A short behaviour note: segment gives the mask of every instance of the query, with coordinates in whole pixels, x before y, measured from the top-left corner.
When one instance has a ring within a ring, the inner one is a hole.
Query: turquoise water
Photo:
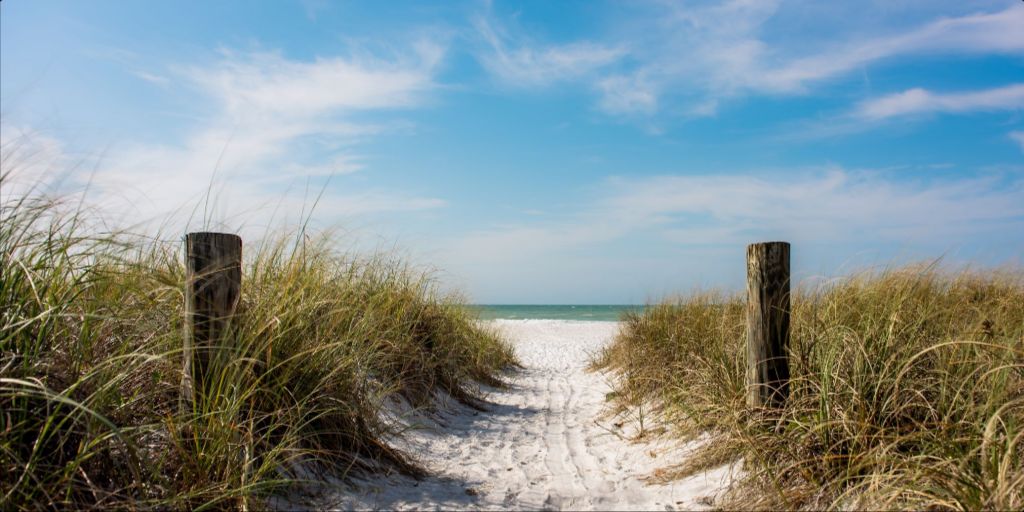
[[[639,305],[473,305],[482,319],[545,319],[599,321],[618,321],[623,313],[628,311],[641,312],[645,306]]]

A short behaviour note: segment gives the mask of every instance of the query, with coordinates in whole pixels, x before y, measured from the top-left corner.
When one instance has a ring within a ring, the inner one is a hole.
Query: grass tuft
[[[714,439],[704,451],[679,467],[674,476],[682,476],[742,457],[747,476],[729,492],[725,508],[803,508],[1017,510],[1024,508],[1024,272],[1016,270],[946,272],[928,264],[859,274],[839,281],[795,289],[792,300],[790,360],[792,377],[790,399],[777,421],[767,426],[744,412],[745,304],[743,296],[707,293],[678,298],[626,316],[618,339],[595,359],[594,366],[616,372],[616,402],[623,407],[655,404],[682,437],[711,432]]]
[[[311,241],[303,232],[246,245],[242,300],[228,335],[220,343],[209,396],[194,407],[181,407],[184,273],[181,242],[163,243],[122,233],[97,235],[86,212],[38,194],[27,194],[0,204],[0,509],[129,508],[193,509],[259,506],[259,501],[309,475],[311,468],[345,478],[351,471],[422,473],[413,460],[387,443],[399,427],[386,420],[388,403],[399,398],[419,408],[432,408],[434,395],[442,391],[470,404],[479,398],[477,383],[498,385],[498,372],[515,362],[511,348],[463,307],[458,297],[439,294],[431,277],[387,256],[365,258],[337,252],[329,235]]]

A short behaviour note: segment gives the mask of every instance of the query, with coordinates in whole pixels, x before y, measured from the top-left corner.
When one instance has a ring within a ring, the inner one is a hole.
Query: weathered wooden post
[[[184,365],[183,396],[189,406],[193,405],[198,395],[201,399],[207,395],[208,378],[217,352],[216,347],[221,344],[239,300],[241,288],[241,238],[233,234],[206,232],[196,232],[186,234],[186,280],[185,301],[186,327],[184,351]]]
[[[746,384],[747,388],[747,403],[750,408],[781,407],[787,398],[789,389],[789,376],[788,354],[790,311],[790,244],[786,242],[753,243],[747,247],[747,349],[748,360]]]

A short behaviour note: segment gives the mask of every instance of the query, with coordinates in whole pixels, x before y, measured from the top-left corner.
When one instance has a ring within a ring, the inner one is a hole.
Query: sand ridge
[[[513,342],[524,368],[510,375],[508,388],[489,392],[486,412],[455,405],[455,412],[436,420],[424,419],[402,438],[401,447],[408,453],[420,454],[420,460],[433,475],[421,481],[399,476],[357,482],[357,492],[346,490],[333,497],[329,506],[345,509],[449,509],[664,510],[708,508],[715,494],[729,482],[730,468],[724,467],[680,481],[651,486],[642,480],[658,467],[668,466],[693,446],[679,445],[667,439],[651,443],[629,442],[612,418],[602,417],[610,387],[602,375],[586,371],[590,355],[611,341],[618,327],[618,323],[553,320],[496,320],[491,323]]]

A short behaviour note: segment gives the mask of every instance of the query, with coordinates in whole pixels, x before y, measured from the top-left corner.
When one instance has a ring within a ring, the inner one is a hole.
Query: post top
[[[227,237],[237,238],[241,239],[239,235],[232,233],[216,232],[202,231],[197,232],[189,232],[186,234],[186,238],[204,238]]]

